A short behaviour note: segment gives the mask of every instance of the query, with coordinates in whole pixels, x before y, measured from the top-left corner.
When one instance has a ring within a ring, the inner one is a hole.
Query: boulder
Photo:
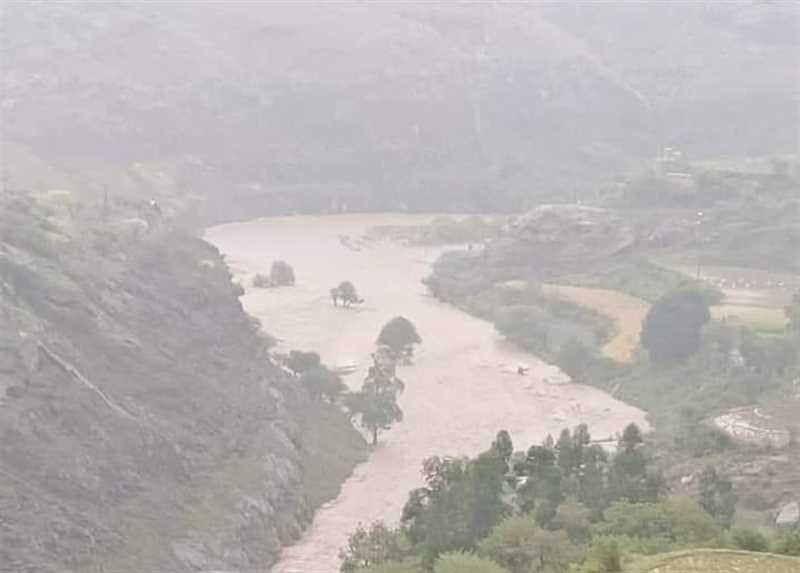
[[[800,523],[800,504],[796,501],[787,504],[782,507],[775,521],[776,526],[792,527]]]

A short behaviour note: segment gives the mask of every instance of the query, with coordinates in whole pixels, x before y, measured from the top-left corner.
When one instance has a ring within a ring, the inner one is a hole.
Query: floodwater
[[[339,496],[319,509],[311,526],[297,544],[286,549],[273,573],[337,573],[339,564],[338,553],[357,524],[380,520],[396,524],[409,491],[421,485],[420,462],[432,455],[474,455],[488,448],[498,429],[508,429],[518,450],[539,442],[549,433],[556,434],[564,427],[586,422],[595,438],[609,438],[631,421],[646,426],[642,412],[588,386],[555,383],[566,379],[557,369],[503,342],[492,325],[429,297],[421,280],[430,273],[430,265],[440,251],[432,248],[408,247],[386,241],[360,241],[362,234],[373,225],[419,224],[431,216],[383,214],[268,218],[210,228],[206,238],[220,248],[237,277],[247,289],[242,301],[247,311],[262,320],[265,330],[280,339],[280,349],[316,350],[330,367],[356,365],[356,371],[344,380],[353,388],[359,388],[382,324],[400,314],[414,322],[423,340],[413,365],[400,367],[399,374],[407,386],[400,398],[405,420],[380,435],[380,443],[342,486]],[[255,273],[268,273],[273,260],[284,259],[294,267],[297,286],[277,289],[252,289],[250,283]],[[366,303],[351,309],[333,307],[328,290],[345,279],[353,282]],[[526,377],[516,374],[518,365],[531,367]]]

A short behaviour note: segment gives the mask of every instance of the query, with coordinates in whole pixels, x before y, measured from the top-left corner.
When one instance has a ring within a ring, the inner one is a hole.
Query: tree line
[[[474,458],[430,458],[422,464],[424,486],[410,492],[397,528],[378,522],[357,528],[341,552],[343,573],[555,573],[567,571],[578,573],[610,573],[621,571],[628,554],[647,554],[700,546],[726,546],[800,554],[800,533],[794,531],[769,542],[759,531],[731,529],[737,499],[730,480],[710,466],[701,475],[693,495],[686,497],[672,496],[667,489],[650,446],[635,423],[625,427],[612,453],[593,442],[586,424],[562,431],[556,440],[552,436],[522,452],[515,450],[509,433],[501,430],[489,449]]]

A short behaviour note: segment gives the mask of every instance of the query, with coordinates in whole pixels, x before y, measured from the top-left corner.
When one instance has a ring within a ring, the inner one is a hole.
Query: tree
[[[583,378],[590,367],[592,362],[592,354],[589,348],[578,340],[571,338],[563,344],[559,350],[556,362],[561,369],[575,382],[582,382]]]
[[[426,564],[432,563],[438,555],[448,551],[472,549],[506,514],[508,509],[502,499],[503,487],[507,465],[501,454],[496,449],[491,449],[472,460],[461,458],[430,458],[423,463],[424,487],[412,491],[404,508],[401,520],[411,542],[415,545]]]
[[[557,505],[563,500],[562,487],[562,473],[557,464],[556,450],[546,445],[529,447],[524,461],[515,464],[514,471],[518,478],[524,478],[521,485],[517,490],[517,501],[522,511],[527,512],[536,509],[536,519],[544,527],[555,514]]]
[[[582,504],[573,500],[568,500],[557,507],[556,514],[550,523],[557,529],[564,530],[572,543],[579,544],[588,542],[591,538],[590,527],[590,511]]]
[[[646,457],[642,447],[644,441],[640,430],[636,424],[628,424],[618,442],[617,452],[612,461],[610,471],[610,488],[614,499],[627,500],[634,503],[649,501],[656,501],[664,488],[663,477],[658,473],[648,471]]]
[[[338,306],[338,301],[342,300],[342,305],[346,307],[352,304],[361,303],[364,301],[359,297],[355,287],[351,281],[343,281],[338,286],[331,289],[330,292],[334,306]]]
[[[388,429],[394,423],[402,420],[403,414],[397,402],[397,395],[404,390],[404,383],[395,375],[394,368],[376,361],[370,368],[360,391],[348,395],[346,403],[351,415],[359,416],[361,425],[371,433],[373,446],[377,444],[378,432],[383,429]]]
[[[493,528],[490,534],[479,545],[479,553],[489,558],[506,568],[512,573],[529,573],[541,571],[557,571],[568,563],[573,549],[567,536],[563,531],[548,531],[541,528],[529,516],[521,515],[508,518]]]
[[[333,403],[337,396],[343,392],[346,388],[339,375],[323,366],[317,366],[304,371],[301,375],[300,380],[314,397],[325,399]]]
[[[344,573],[352,573],[368,567],[402,559],[407,549],[401,532],[388,528],[382,521],[376,521],[367,528],[361,525],[349,536],[347,546],[339,552],[339,556],[342,561],[340,571]]]
[[[410,356],[413,351],[413,345],[421,343],[422,340],[412,322],[401,316],[397,316],[385,324],[380,333],[377,340],[377,344],[387,346],[397,356]]]
[[[320,368],[321,364],[320,356],[315,352],[307,352],[296,350],[291,350],[288,356],[285,360],[286,367],[296,376],[298,375],[314,369]]]
[[[514,452],[513,445],[509,432],[505,430],[500,430],[497,434],[496,438],[492,445],[492,449],[496,451],[501,458],[507,463]]]
[[[673,364],[683,362],[700,348],[702,327],[709,321],[710,315],[708,297],[701,292],[688,290],[677,290],[666,294],[651,307],[642,324],[641,343],[655,362],[666,364]]]
[[[715,468],[708,465],[701,474],[699,481],[699,504],[724,529],[730,528],[733,522],[737,497],[734,491],[732,482],[728,479],[719,475]]]
[[[562,431],[556,443],[555,448],[557,453],[558,465],[564,476],[568,476],[577,468],[580,463],[576,447],[569,429],[565,428]]]
[[[275,284],[279,286],[291,286],[295,284],[295,275],[292,267],[286,262],[281,260],[277,260],[272,263],[270,274],[270,280]]]
[[[434,568],[434,573],[509,573],[508,570],[491,561],[469,553],[459,552],[453,552],[442,555],[437,561]]]

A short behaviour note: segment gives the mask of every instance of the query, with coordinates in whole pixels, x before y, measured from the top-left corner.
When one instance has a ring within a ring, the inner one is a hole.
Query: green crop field
[[[635,563],[625,570],[634,573],[786,573],[796,573],[800,571],[800,558],[789,557],[770,554],[725,550],[697,550],[649,557]]]

